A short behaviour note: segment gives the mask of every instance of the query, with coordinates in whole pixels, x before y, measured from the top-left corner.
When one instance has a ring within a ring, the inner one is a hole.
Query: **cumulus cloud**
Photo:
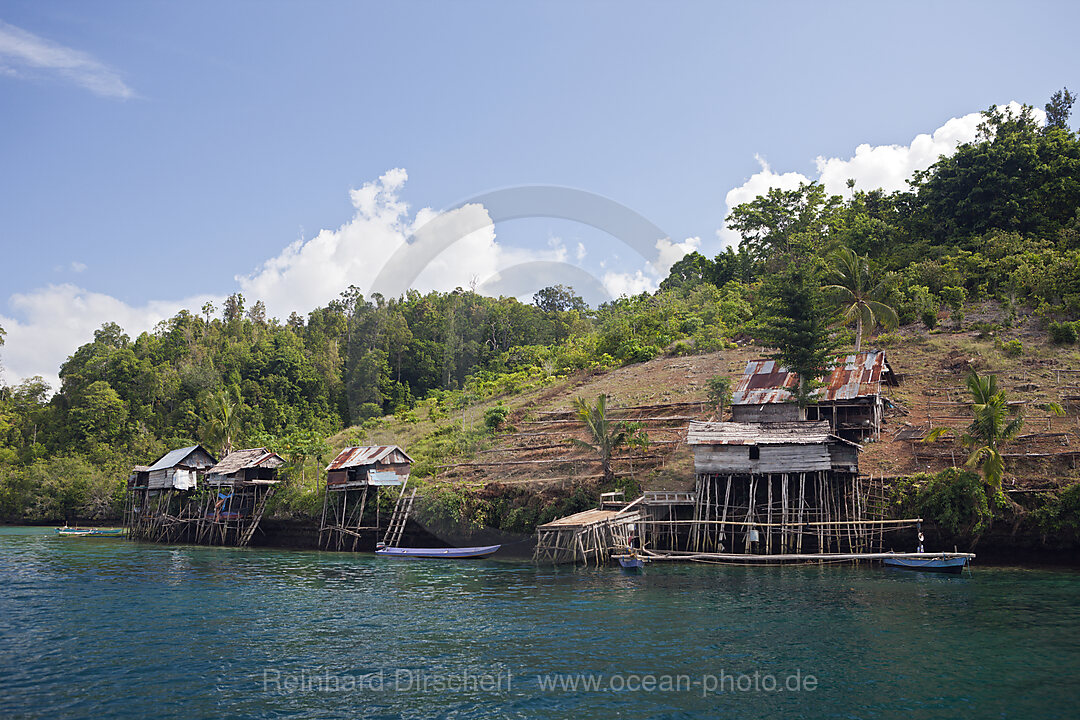
[[[645,273],[641,270],[637,270],[631,273],[618,273],[609,271],[604,274],[602,281],[604,287],[612,297],[631,296],[646,292],[652,292],[656,290],[659,280],[655,275]]]
[[[408,289],[450,291],[458,287],[481,287],[509,267],[536,261],[566,263],[568,251],[558,237],[550,240],[546,249],[523,249],[504,246],[497,242],[494,225],[485,207],[473,202],[443,213],[424,207],[411,216],[409,205],[399,197],[408,176],[404,169],[395,169],[350,193],[354,211],[352,219],[334,230],[323,230],[311,240],[295,242],[251,273],[236,278],[246,296],[264,301],[270,314],[283,317],[294,310],[304,312],[333,300],[352,284],[366,294],[375,289],[394,296]],[[530,294],[538,288],[522,288]]]
[[[246,297],[263,300],[270,314],[283,317],[293,310],[302,311],[327,303],[353,284],[366,294],[376,291],[392,297],[408,289],[448,291],[458,287],[528,299],[541,286],[559,283],[572,285],[594,303],[622,295],[654,290],[674,262],[701,244],[698,237],[675,243],[666,238],[656,241],[656,259],[642,259],[642,267],[625,272],[607,271],[602,278],[590,278],[580,266],[588,251],[581,242],[571,251],[560,237],[552,237],[544,248],[518,248],[499,243],[491,216],[482,204],[470,203],[442,213],[425,207],[413,213],[400,196],[408,175],[403,169],[394,169],[351,193],[354,216],[335,230],[323,230],[313,239],[297,241],[250,273],[236,278]]]
[[[796,172],[776,173],[760,155],[755,156],[761,168],[744,183],[728,192],[725,197],[728,211],[765,193],[771,188],[790,190],[813,180],[822,183],[830,194],[842,195],[846,193],[848,180],[853,179],[860,190],[882,189],[886,192],[906,190],[908,180],[915,171],[925,169],[938,160],[940,156],[952,154],[958,145],[975,140],[978,126],[982,120],[981,113],[971,113],[948,121],[931,133],[918,134],[908,145],[858,145],[853,156],[846,158],[827,158],[819,155],[815,160],[817,177],[810,177]],[[717,236],[725,246],[737,246],[741,238],[738,233],[725,227],[717,231]],[[1014,101],[998,107],[1018,113],[1022,106]],[[1045,112],[1035,109],[1034,114],[1039,123],[1045,119]]]
[[[173,316],[183,308],[198,310],[208,299],[220,305],[223,298],[206,295],[174,301],[152,301],[140,307],[135,307],[106,294],[88,291],[71,284],[59,284],[11,296],[8,302],[15,316],[0,315],[0,324],[7,332],[6,343],[0,350],[6,381],[17,382],[34,375],[41,375],[57,390],[59,386],[58,369],[77,347],[93,339],[93,332],[107,322],[116,322],[133,338],[142,332],[150,330],[160,321]]]
[[[0,21],[0,73],[13,77],[29,77],[39,73],[49,73],[57,75],[103,97],[126,99],[134,96],[134,92],[121,78],[117,72],[88,54],[50,41],[13,25]]]

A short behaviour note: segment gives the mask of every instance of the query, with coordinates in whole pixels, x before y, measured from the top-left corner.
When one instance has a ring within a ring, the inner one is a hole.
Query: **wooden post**
[[[802,550],[802,544],[804,528],[803,527],[803,521],[805,502],[805,471],[799,474],[799,500],[797,522],[796,552],[801,554]]]
[[[780,547],[781,553],[787,553],[789,549],[788,525],[789,517],[789,477],[788,473],[783,473],[781,479],[782,484],[781,487],[782,504],[781,513],[782,521],[780,541]]]
[[[732,475],[728,474],[725,491],[723,511],[720,527],[720,533],[717,539],[718,546],[722,546],[723,542],[727,539],[727,534],[725,528],[725,524],[727,520],[729,502],[732,485]]]
[[[321,551],[323,547],[323,537],[326,527],[326,517],[329,494],[329,486],[328,483],[324,488],[324,500],[323,500],[319,534],[318,541],[318,547]]]
[[[746,518],[747,525],[745,531],[744,547],[746,553],[750,553],[751,537],[751,532],[752,528],[750,524],[753,520],[757,478],[757,474],[751,475],[748,500],[748,506]]]
[[[766,475],[767,489],[767,519],[768,529],[766,535],[765,550],[766,554],[771,554],[773,530],[772,526],[773,516],[773,494],[772,490],[773,482],[773,474]]]

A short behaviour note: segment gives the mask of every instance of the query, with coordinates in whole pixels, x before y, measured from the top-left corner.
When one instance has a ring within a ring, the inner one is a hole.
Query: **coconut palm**
[[[239,405],[227,391],[220,390],[207,397],[207,416],[203,422],[202,431],[206,443],[212,447],[219,449],[222,457],[228,455],[232,450],[239,428]]]
[[[845,324],[854,320],[856,324],[856,334],[855,353],[860,352],[863,337],[870,334],[876,324],[890,330],[898,325],[898,316],[894,309],[880,300],[884,295],[884,281],[874,279],[870,272],[868,258],[859,256],[849,248],[841,248],[833,254],[834,266],[828,277],[833,283],[824,287],[839,307]]]
[[[600,393],[594,405],[590,405],[584,398],[576,398],[573,403],[574,409],[578,418],[584,425],[592,441],[592,443],[575,438],[568,440],[571,444],[597,453],[601,461],[604,480],[609,481],[614,479],[611,460],[617,449],[625,445],[647,443],[647,437],[640,428],[627,427],[625,423],[609,420],[606,410],[606,395]]]
[[[981,471],[989,495],[994,496],[1000,491],[1004,473],[1004,458],[1001,452],[1001,447],[1018,436],[1023,426],[1024,419],[1022,415],[1011,415],[1004,390],[998,388],[996,375],[981,376],[973,369],[966,382],[972,401],[971,407],[972,421],[960,438],[962,444],[971,451],[965,465]],[[1064,414],[1059,404],[1051,402],[1036,406],[1058,415]],[[927,441],[933,441],[952,429],[945,427],[935,428],[927,437]]]
[[[971,411],[974,418],[961,438],[961,442],[970,449],[971,453],[966,463],[967,467],[979,467],[987,487],[996,493],[1000,490],[1004,471],[1004,460],[999,447],[1018,436],[1023,425],[1023,416],[1010,416],[1004,390],[998,389],[996,375],[981,376],[973,369],[966,382],[972,401]]]

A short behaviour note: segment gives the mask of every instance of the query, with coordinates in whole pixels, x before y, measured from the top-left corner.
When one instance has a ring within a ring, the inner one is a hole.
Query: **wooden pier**
[[[599,509],[583,511],[554,521],[538,527],[537,543],[534,553],[534,562],[556,564],[565,563],[606,564],[613,553],[625,550],[642,517],[633,507],[637,501],[619,509]]]

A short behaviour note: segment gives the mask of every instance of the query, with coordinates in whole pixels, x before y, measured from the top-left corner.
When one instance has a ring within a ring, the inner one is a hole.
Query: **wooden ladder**
[[[244,547],[248,545],[260,523],[268,500],[274,493],[276,487],[271,485],[258,503],[249,526],[245,529],[238,542],[238,547]]]
[[[415,487],[407,497],[405,493],[405,487],[403,486],[387,529],[382,541],[387,547],[395,547],[400,541],[415,498],[416,491]]]

